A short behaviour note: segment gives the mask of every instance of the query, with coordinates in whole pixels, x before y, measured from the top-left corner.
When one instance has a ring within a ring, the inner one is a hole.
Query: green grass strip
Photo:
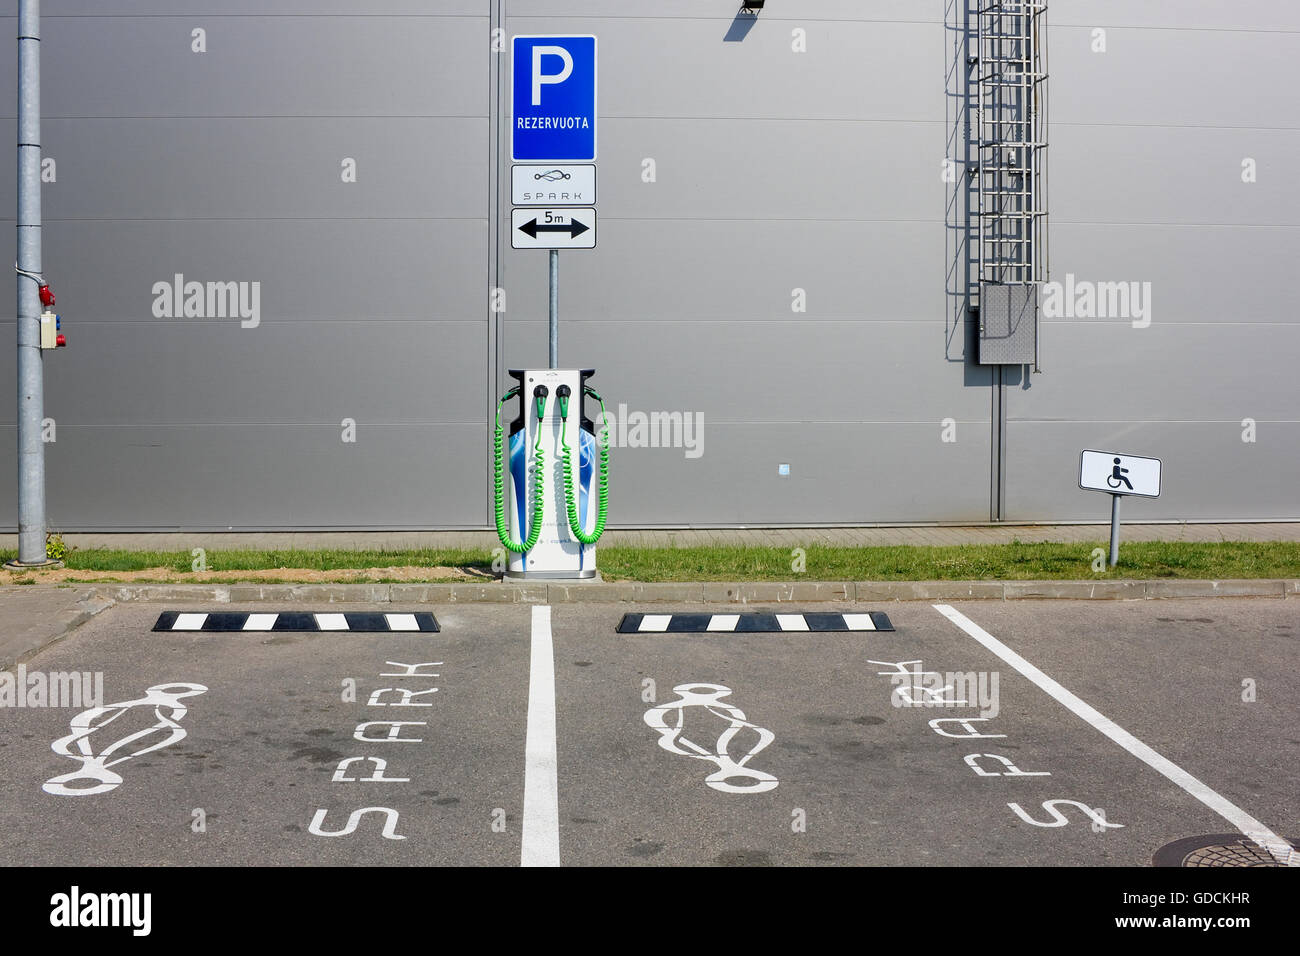
[[[477,549],[428,549],[393,551],[371,550],[319,550],[297,549],[263,551],[263,550],[207,550],[202,557],[208,571],[261,570],[284,568],[323,570],[382,568],[393,566],[441,567],[478,567],[486,571],[491,569],[491,553]],[[68,569],[94,571],[135,571],[163,567],[178,572],[191,572],[197,559],[190,551],[145,551],[94,549],[70,549],[64,561]],[[17,556],[15,550],[0,550],[0,559],[8,560]]]
[[[1105,566],[1105,540],[1083,543],[1026,543],[935,546],[833,547],[814,545],[799,549],[780,547],[600,548],[598,562],[606,580],[667,581],[716,581],[791,580],[854,581],[1169,578],[1217,579],[1234,578],[1300,578],[1300,542],[1136,542],[1121,544],[1119,567],[1113,570]],[[326,571],[397,566],[470,568],[490,573],[492,553],[476,549],[358,550],[247,550],[207,551],[204,557],[208,571],[236,571],[287,568]],[[68,569],[92,571],[135,571],[162,567],[178,572],[191,572],[196,558],[188,551],[174,552],[78,549],[69,551],[65,562]],[[16,557],[14,550],[0,550],[0,561]]]
[[[950,546],[888,546],[853,548],[809,546],[800,554],[791,548],[602,549],[597,560],[605,578],[650,581],[724,580],[728,581],[783,580],[857,581],[1169,578],[1215,579],[1230,578],[1283,578],[1300,576],[1300,543],[1284,542],[1201,543],[1137,542],[1121,545],[1119,565],[1113,570],[1106,565],[1107,542],[1083,543],[1026,543]]]

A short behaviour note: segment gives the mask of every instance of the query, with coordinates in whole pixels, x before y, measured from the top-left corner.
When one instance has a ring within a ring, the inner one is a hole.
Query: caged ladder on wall
[[[975,260],[978,282],[971,301],[979,316],[979,364],[1033,364],[1037,371],[1040,289],[1046,275],[1047,213],[1045,176],[1047,116],[1046,83],[1045,0],[970,0],[974,47],[968,60],[975,120],[971,127],[976,162],[970,174],[976,177],[978,198]]]

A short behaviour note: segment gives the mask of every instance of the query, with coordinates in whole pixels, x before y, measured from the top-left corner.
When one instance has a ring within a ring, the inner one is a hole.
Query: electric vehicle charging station
[[[493,439],[493,486],[495,523],[499,540],[508,553],[506,578],[594,580],[597,576],[595,544],[604,531],[607,516],[609,447],[608,424],[603,399],[588,383],[595,369],[558,369],[558,256],[560,248],[595,248],[596,125],[596,39],[593,35],[518,36],[512,40],[512,193],[511,248],[549,250],[549,369],[509,369],[516,383],[498,401]],[[602,426],[599,453],[592,403],[599,403]],[[514,416],[504,425],[501,414],[507,403],[517,402]],[[560,189],[538,188],[536,184],[573,183]]]
[[[598,455],[595,425],[587,399],[600,404],[601,421],[605,424],[604,401],[587,383],[596,370],[512,370],[508,373],[518,383],[503,395],[497,409],[494,437],[493,485],[496,526],[499,539],[509,554],[506,576],[512,578],[593,580],[596,576],[596,544],[606,524],[608,492],[608,428],[603,429]],[[502,407],[517,399],[516,415],[507,425],[502,422]]]

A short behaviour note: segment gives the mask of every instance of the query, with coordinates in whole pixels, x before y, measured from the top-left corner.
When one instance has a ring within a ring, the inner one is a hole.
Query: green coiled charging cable
[[[562,448],[562,467],[567,513],[570,529],[575,539],[585,544],[594,544],[602,535],[606,525],[608,494],[609,431],[607,414],[602,397],[589,387],[584,386],[584,392],[600,402],[603,426],[598,487],[598,502],[595,526],[591,533],[584,532],[578,515],[570,457],[571,449],[567,442],[567,425],[569,389],[562,385],[557,394],[562,422],[561,442]]]
[[[525,541],[519,542],[511,539],[505,512],[504,479],[504,431],[501,421],[501,409],[504,403],[518,395],[521,390],[516,386],[503,395],[497,407],[494,438],[494,497],[496,528],[501,545],[513,552],[522,553],[531,550],[537,543],[541,532],[544,509],[544,456],[541,444],[542,428],[537,428],[537,439],[534,449],[533,478],[533,506],[529,534]],[[540,385],[534,394],[538,421],[542,422],[546,398],[546,388]]]

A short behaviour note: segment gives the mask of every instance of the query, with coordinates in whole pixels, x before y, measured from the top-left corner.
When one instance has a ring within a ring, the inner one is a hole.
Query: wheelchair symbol
[[[1114,489],[1119,489],[1122,483],[1130,491],[1134,490],[1132,484],[1125,476],[1129,470],[1120,466],[1121,459],[1117,457],[1113,459],[1114,465],[1111,474],[1107,479],[1108,486]]]

